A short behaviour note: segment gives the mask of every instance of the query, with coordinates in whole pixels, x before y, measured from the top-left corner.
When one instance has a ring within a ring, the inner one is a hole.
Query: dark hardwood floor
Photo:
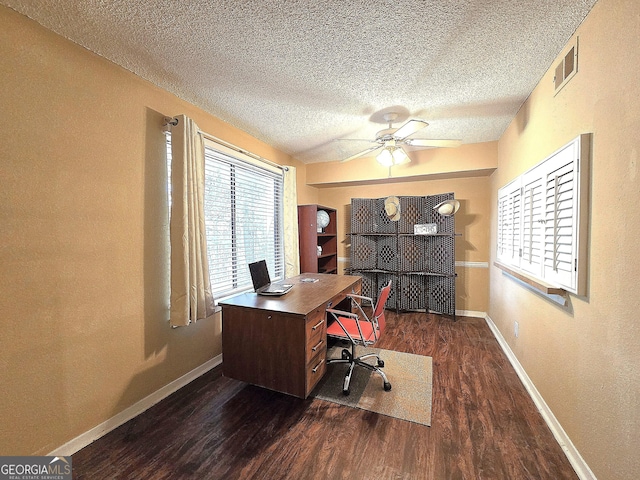
[[[420,313],[398,314],[388,311],[386,336],[376,345],[381,348],[431,356],[433,360],[433,395],[432,426],[428,427],[315,399],[303,400],[248,385],[222,376],[220,367],[215,368],[142,414],[73,455],[73,470],[75,479],[368,479],[577,479],[575,473],[483,319],[460,317],[456,320]]]

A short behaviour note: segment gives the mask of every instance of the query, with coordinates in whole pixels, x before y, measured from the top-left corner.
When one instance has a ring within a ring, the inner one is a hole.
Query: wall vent
[[[574,42],[568,49],[555,68],[554,83],[555,90],[554,91],[554,95],[558,93],[571,79],[576,74],[578,65],[578,38],[576,37]]]

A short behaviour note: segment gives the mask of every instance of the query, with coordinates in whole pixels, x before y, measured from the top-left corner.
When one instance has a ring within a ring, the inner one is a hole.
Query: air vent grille
[[[577,73],[578,59],[578,38],[576,37],[575,42],[571,45],[555,68],[554,83],[555,90],[554,95],[558,93],[571,79]]]

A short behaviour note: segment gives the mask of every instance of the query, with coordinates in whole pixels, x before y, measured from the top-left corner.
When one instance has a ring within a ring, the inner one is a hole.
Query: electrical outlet
[[[517,339],[519,335],[519,325],[518,321],[515,321],[514,324],[514,334]]]

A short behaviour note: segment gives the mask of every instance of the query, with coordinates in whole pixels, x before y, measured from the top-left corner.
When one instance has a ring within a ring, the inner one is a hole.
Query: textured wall
[[[0,313],[2,328],[0,355],[0,412],[3,422],[0,432],[1,454],[45,454],[110,418],[122,410],[221,353],[220,315],[185,328],[170,329],[167,322],[168,282],[166,245],[167,223],[164,137],[160,130],[162,116],[184,113],[193,117],[202,129],[280,163],[291,163],[289,158],[94,54],[59,37],[5,7],[0,7],[0,103],[3,119],[0,153],[2,184],[0,191]],[[300,186],[302,200],[316,201],[315,189]],[[298,171],[304,179],[304,165]]]
[[[637,283],[640,260],[638,245],[640,218],[636,207],[640,202],[640,179],[638,168],[640,117],[640,87],[638,81],[638,66],[640,62],[640,4],[634,0],[600,0],[576,33],[579,37],[579,61],[577,75],[554,97],[552,68],[543,78],[499,142],[499,166],[492,178],[492,206],[496,203],[497,189],[581,133],[593,132],[593,152],[591,176],[589,278],[588,294],[584,299],[572,296],[569,308],[562,308],[519,284],[492,267],[490,291],[490,314],[547,403],[598,479],[636,479],[640,470],[640,458],[636,452],[640,441],[640,335],[636,324],[639,305]],[[491,256],[495,257],[495,218],[492,218]],[[513,334],[516,319],[521,330],[518,339]]]

